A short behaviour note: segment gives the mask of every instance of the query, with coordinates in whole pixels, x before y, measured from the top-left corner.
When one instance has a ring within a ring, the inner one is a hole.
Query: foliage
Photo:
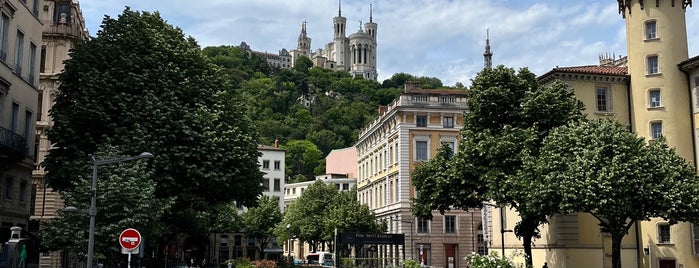
[[[511,258],[504,257],[500,256],[495,250],[488,255],[481,255],[473,253],[468,255],[465,258],[469,268],[513,268],[524,267],[520,264],[514,264],[510,259],[515,257],[516,255],[511,256]]]
[[[275,268],[277,267],[277,263],[275,261],[271,260],[258,260],[250,262],[252,265],[257,268]]]
[[[255,246],[262,257],[266,246],[273,238],[274,228],[282,221],[282,214],[279,207],[279,197],[275,196],[271,197],[267,196],[261,196],[257,207],[250,208],[242,216],[245,228],[244,233],[250,238],[254,238],[259,246]]]
[[[699,183],[693,166],[667,145],[663,139],[648,142],[628,131],[627,127],[614,119],[598,119],[590,121],[583,121],[556,129],[545,141],[539,158],[530,158],[525,163],[525,171],[528,177],[547,186],[532,194],[532,198],[555,200],[560,202],[560,209],[564,212],[586,212],[598,219],[601,230],[610,234],[612,238],[612,263],[615,268],[621,268],[620,246],[622,238],[627,234],[631,226],[637,221],[648,220],[652,217],[661,217],[672,223],[680,221],[697,221],[699,214]]]
[[[403,267],[406,268],[422,268],[422,266],[415,260],[408,259],[404,261],[404,263]]]
[[[534,188],[546,188],[546,185],[534,185],[519,175],[523,159],[527,157],[536,156],[543,140],[551,129],[582,118],[583,105],[563,83],[556,83],[548,87],[540,86],[534,74],[523,68],[517,72],[510,68],[500,66],[496,68],[483,70],[474,79],[469,90],[469,112],[464,114],[464,125],[461,131],[458,150],[452,158],[446,148],[442,149],[434,159],[417,167],[412,176],[414,184],[420,193],[414,201],[413,214],[430,217],[432,209],[443,211],[451,207],[466,209],[480,206],[483,201],[494,200],[501,206],[508,205],[517,210],[522,219],[515,228],[515,234],[522,239],[528,265],[531,267],[531,249],[532,239],[539,236],[538,226],[546,221],[546,216],[555,212],[553,201],[533,203],[528,195]]]
[[[323,156],[321,151],[317,148],[315,144],[306,140],[294,140],[288,142],[285,146],[281,146],[286,150],[285,158],[286,168],[286,174],[296,174],[305,176],[304,181],[309,181],[314,179],[314,170]]]
[[[335,186],[326,184],[322,181],[318,180],[306,188],[302,195],[286,208],[282,223],[278,225],[274,234],[281,240],[289,239],[289,234],[312,245],[311,251],[315,251],[320,243],[325,242],[332,243],[335,230],[339,232],[359,232],[384,233],[388,227],[384,224],[376,222],[375,216],[368,206],[359,204],[356,195],[356,187],[349,191],[339,192]],[[291,226],[287,231],[286,225]]]
[[[210,231],[210,220],[216,213],[216,205],[235,201],[246,206],[253,206],[262,190],[260,183],[262,176],[257,163],[258,152],[254,129],[226,78],[202,55],[198,45],[192,38],[185,38],[181,30],[166,23],[158,13],[136,12],[127,8],[116,19],[105,17],[96,37],[79,45],[71,54],[60,77],[61,84],[51,113],[54,123],[48,138],[55,144],[43,164],[47,172],[45,179],[49,186],[63,193],[78,191],[78,185],[72,183],[89,169],[88,155],[95,153],[101,144],[118,147],[122,155],[135,155],[146,150],[156,156],[150,163],[148,175],[140,178],[155,185],[153,193],[147,195],[155,201],[175,197],[175,202],[160,220],[163,226],[162,237],[153,237],[150,241],[162,242],[177,233],[202,234]],[[118,213],[105,206],[100,214]]]
[[[164,232],[166,227],[160,220],[163,215],[173,203],[174,197],[162,198],[152,198],[157,186],[156,183],[147,179],[154,174],[147,160],[112,164],[107,167],[98,168],[97,205],[94,254],[101,259],[106,259],[107,265],[117,263],[121,258],[120,246],[115,242],[122,231],[128,228],[136,228],[142,235],[145,242],[154,245],[154,239]],[[68,212],[58,211],[59,216],[49,221],[42,230],[43,243],[51,248],[58,249],[69,248],[71,253],[83,259],[87,256],[85,243],[88,239],[89,216],[87,214],[91,197],[92,172],[87,167],[82,174],[78,174],[72,181],[74,187],[61,193],[67,206],[73,206],[83,210],[81,212]],[[98,158],[120,158],[127,157],[119,152],[117,147],[102,147]]]

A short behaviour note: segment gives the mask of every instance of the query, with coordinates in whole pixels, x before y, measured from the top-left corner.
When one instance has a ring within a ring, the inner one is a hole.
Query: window
[[[650,20],[652,21],[647,21],[645,24],[645,38],[646,40],[650,39],[654,39],[657,38],[657,32],[656,21],[654,20]]]
[[[23,62],[23,54],[24,38],[24,34],[20,31],[18,29],[17,34],[16,44],[15,67],[15,72],[21,76],[22,72]]]
[[[280,170],[281,162],[279,160],[275,160],[274,163],[274,169],[276,170]]]
[[[30,43],[30,56],[29,54],[30,59],[29,74],[28,78],[29,82],[31,85],[35,85],[35,77],[36,57],[37,47],[34,43]]]
[[[653,108],[654,107],[660,107],[661,105],[661,99],[660,90],[658,89],[651,89],[653,90],[649,90],[649,106]]]
[[[15,133],[18,133],[19,121],[19,104],[14,102],[12,104],[11,124],[10,125],[11,129],[10,130]]]
[[[32,112],[27,110],[26,112],[25,110],[25,122],[24,135],[25,139],[29,142],[31,137],[33,136],[33,124],[32,124],[34,120],[32,116]]]
[[[658,243],[663,244],[667,244],[671,243],[670,225],[667,223],[660,223],[657,225],[658,231],[657,229],[658,235]]]
[[[654,56],[648,56],[647,59],[647,74],[657,74],[659,73],[659,69],[658,56],[656,55],[652,55]]]
[[[477,251],[479,255],[487,255],[487,249],[484,237],[483,226],[484,225],[480,224],[477,229],[477,237],[478,247]]]
[[[446,215],[445,217],[444,215],[444,220],[445,228],[444,232],[447,233],[456,233],[456,216],[454,215]]]
[[[417,116],[416,119],[416,123],[417,127],[426,127],[427,125],[427,117],[425,116]]]
[[[342,186],[342,190],[349,190],[349,183],[343,183]]]
[[[12,198],[13,178],[9,177],[8,176],[5,180],[4,198],[7,199],[12,199]]]
[[[39,0],[34,0],[33,3],[33,7],[32,11],[35,16],[38,16],[39,14]]]
[[[269,160],[263,160],[262,168],[265,169],[269,169]]]
[[[445,145],[450,148],[451,152],[449,156],[453,156],[455,152],[455,142],[453,141],[442,141],[442,144]]]
[[[45,72],[46,58],[46,46],[42,46],[41,50],[40,61],[40,73],[41,73]]]
[[[661,137],[662,137],[663,130],[662,126],[662,122],[651,122],[650,127],[651,133],[651,139],[654,140],[658,139]]]
[[[453,128],[454,126],[454,118],[452,117],[443,117],[443,127],[446,128]]]
[[[417,233],[429,233],[429,219],[425,218],[418,218],[417,231]]]
[[[265,178],[263,178],[263,191],[269,191],[270,187],[269,189],[269,179]]]
[[[10,21],[9,23],[9,17],[3,13],[0,17],[0,38],[1,36],[2,40],[0,43],[0,59],[4,61],[7,61],[7,54],[9,46],[8,45],[8,34]]]
[[[279,178],[275,178],[274,181],[274,191],[276,192],[280,192],[281,190],[281,180]]]
[[[611,110],[610,91],[608,87],[602,87],[598,86],[596,90],[596,108],[597,112],[611,112]]]
[[[427,141],[416,141],[415,144],[415,161],[426,161],[428,160],[427,149],[428,151]]]
[[[19,201],[28,201],[26,200],[27,194],[27,185],[28,185],[27,181],[22,181],[20,184],[20,190],[19,195],[18,197]]]

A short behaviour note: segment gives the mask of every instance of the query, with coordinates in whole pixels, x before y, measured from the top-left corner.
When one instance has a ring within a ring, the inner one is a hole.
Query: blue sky
[[[611,0],[342,0],[342,15],[347,18],[347,31],[349,35],[359,30],[359,21],[367,22],[369,18],[369,6],[373,3],[373,19],[378,25],[378,49],[377,62],[380,82],[396,73],[403,72],[419,76],[438,77],[446,86],[461,82],[467,85],[483,65],[486,28],[490,31],[491,48],[494,54],[492,64],[518,68],[527,67],[539,76],[557,66],[568,66],[597,64],[599,55],[603,53],[626,55],[624,21],[618,12],[617,1]],[[324,47],[333,38],[332,19],[338,12],[338,0],[215,0],[199,1],[177,0],[91,0],[79,2],[90,34],[95,36],[105,15],[116,17],[127,6],[139,11],[158,11],[168,23],[181,28],[186,34],[195,38],[201,46],[238,45],[245,41],[254,50],[276,53],[283,48],[294,50],[302,21],[307,21],[307,31],[312,40],[312,50]],[[690,57],[699,55],[699,7],[688,8],[686,16]]]

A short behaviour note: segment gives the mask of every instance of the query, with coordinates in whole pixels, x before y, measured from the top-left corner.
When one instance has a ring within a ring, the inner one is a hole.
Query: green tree
[[[653,217],[661,217],[673,223],[680,221],[696,221],[699,217],[699,182],[694,167],[667,145],[663,139],[648,142],[628,131],[627,126],[613,119],[598,119],[590,121],[583,121],[556,129],[545,139],[539,157],[528,158],[524,165],[527,177],[548,186],[540,188],[529,196],[534,199],[547,199],[560,201],[560,209],[564,212],[586,212],[597,218],[602,232],[609,233],[612,239],[612,267],[621,268],[621,241],[635,222],[649,219]]]
[[[176,233],[207,234],[211,226],[202,221],[202,215],[214,215],[216,205],[233,201],[246,206],[254,206],[262,190],[255,131],[226,78],[202,56],[200,48],[192,38],[185,38],[181,30],[166,23],[158,13],[138,12],[126,8],[115,20],[106,16],[96,37],[76,47],[65,62],[65,69],[60,76],[61,84],[51,114],[55,123],[48,136],[55,145],[43,164],[47,170],[46,183],[58,191],[68,191],[76,187],[72,182],[89,168],[88,155],[95,153],[100,145],[111,145],[119,148],[122,154],[134,155],[147,150],[157,156],[152,161],[153,174],[146,178],[156,184],[153,199],[176,197],[175,202],[162,218],[163,225],[167,227],[160,242],[164,243]]]
[[[317,147],[316,145],[309,141],[305,140],[292,140],[282,147],[287,150],[285,159],[286,167],[286,172],[289,176],[302,175],[306,177],[305,181],[313,180],[315,175],[314,170],[323,156],[321,151]]]
[[[116,242],[121,231],[128,228],[136,228],[142,235],[146,243],[145,247],[150,247],[157,244],[156,238],[163,234],[167,226],[160,220],[174,202],[175,197],[157,198],[152,197],[157,187],[156,182],[147,179],[155,174],[147,160],[142,160],[108,165],[98,169],[97,207],[94,246],[95,257],[106,260],[107,265],[117,265],[118,261],[122,259],[121,249]],[[66,249],[79,258],[86,258],[87,254],[85,244],[88,239],[88,233],[86,228],[89,224],[89,218],[87,214],[91,198],[92,173],[90,167],[75,176],[71,182],[74,187],[60,192],[67,206],[77,207],[82,212],[68,212],[58,211],[59,217],[50,220],[42,230],[42,243],[54,249]],[[117,147],[102,147],[97,157],[99,159],[129,157],[120,153]]]
[[[279,207],[279,197],[262,196],[257,207],[248,208],[250,209],[242,215],[245,227],[245,233],[247,236],[255,239],[257,243],[256,249],[263,258],[266,258],[264,251],[268,244],[274,237],[274,229],[282,221],[282,214]]]
[[[522,169],[522,160],[528,156],[536,156],[543,140],[551,129],[582,118],[583,105],[563,83],[557,83],[547,88],[537,82],[535,75],[524,68],[515,73],[514,69],[499,66],[492,69],[484,69],[475,77],[469,90],[469,112],[464,114],[464,126],[460,133],[463,138],[459,144],[459,149],[452,159],[446,159],[443,155],[434,159],[435,163],[425,166],[423,170],[419,167],[412,177],[418,191],[423,192],[438,190],[428,195],[421,195],[412,211],[418,216],[430,216],[431,210],[443,210],[452,206],[464,209],[475,207],[480,207],[479,203],[493,199],[501,206],[509,206],[517,210],[522,220],[515,226],[515,234],[522,239],[528,268],[532,266],[531,253],[532,239],[539,236],[539,225],[546,222],[546,216],[555,212],[553,203],[537,204],[533,205],[527,195],[531,190],[531,185],[517,173]]]
[[[324,224],[325,219],[330,208],[329,200],[333,200],[339,191],[332,185],[327,185],[323,182],[319,180],[308,186],[301,196],[293,202],[286,208],[282,224],[279,225],[275,234],[279,237],[287,239],[289,233],[301,240],[309,243],[313,252],[317,251],[319,244],[327,241],[327,231]],[[291,227],[287,232],[286,228],[287,224]]]

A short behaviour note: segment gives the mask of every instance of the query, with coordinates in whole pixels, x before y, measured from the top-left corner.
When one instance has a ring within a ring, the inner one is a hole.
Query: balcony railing
[[[19,158],[23,158],[27,157],[28,153],[27,141],[24,137],[7,129],[3,127],[0,127],[0,154],[6,154],[10,156],[14,156]]]

